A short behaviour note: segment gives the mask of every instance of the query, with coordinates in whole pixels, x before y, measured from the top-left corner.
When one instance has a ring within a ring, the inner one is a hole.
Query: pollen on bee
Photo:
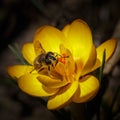
[[[66,58],[67,58],[69,57],[65,54],[62,54],[62,55],[63,56],[58,58],[58,62],[60,62],[64,64],[66,64]]]

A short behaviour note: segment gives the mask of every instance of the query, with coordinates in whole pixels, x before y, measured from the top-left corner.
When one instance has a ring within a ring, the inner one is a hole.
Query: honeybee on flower
[[[106,50],[106,56],[105,63],[112,55],[116,47],[116,39],[112,38],[103,43],[96,48],[93,42],[92,37],[91,31],[89,27],[86,22],[80,19],[75,19],[72,23],[67,25],[61,30],[51,26],[43,26],[39,28],[36,32],[34,37],[33,42],[24,44],[22,50],[23,57],[28,61],[30,65],[19,65],[9,66],[7,69],[8,73],[11,77],[16,78],[19,86],[21,90],[30,95],[40,97],[49,97],[47,104],[48,109],[55,109],[63,107],[68,104],[72,102],[79,103],[86,102],[92,99],[97,93],[99,89],[100,84],[97,78],[90,73],[98,68],[102,65],[102,59],[104,50]],[[46,51],[40,54],[42,50]],[[47,73],[50,72],[50,74]]]

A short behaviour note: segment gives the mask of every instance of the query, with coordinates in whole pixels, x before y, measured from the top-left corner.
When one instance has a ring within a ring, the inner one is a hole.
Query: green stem
[[[104,50],[103,55],[102,62],[102,66],[100,68],[99,75],[99,79],[101,85],[102,75],[103,77],[103,72],[105,64],[106,54],[106,50]]]
[[[104,70],[104,66],[105,66],[105,59],[106,59],[106,49],[104,49],[104,51],[103,51],[102,64],[99,70],[99,76],[98,76],[99,82],[100,82],[100,90],[102,90],[102,78],[103,78],[103,70]],[[100,120],[101,119],[101,116],[100,115],[101,100],[100,100],[100,103],[98,107],[96,114],[97,120]],[[99,97],[102,97],[101,94],[100,95]],[[100,93],[101,93],[101,92]]]
[[[15,49],[12,45],[8,45],[9,49],[12,51],[15,56],[17,56],[17,57],[20,61],[21,63],[25,65],[28,64],[24,59],[17,45],[15,43]]]

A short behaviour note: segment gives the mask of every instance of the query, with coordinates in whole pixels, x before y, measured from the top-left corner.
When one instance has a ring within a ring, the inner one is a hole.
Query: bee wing
[[[46,53],[41,44],[39,41],[37,41],[34,43],[35,49],[35,53],[36,51],[37,56],[43,53]]]

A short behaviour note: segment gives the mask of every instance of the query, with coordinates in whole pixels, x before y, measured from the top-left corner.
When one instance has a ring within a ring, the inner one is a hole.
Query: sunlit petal
[[[53,78],[52,78],[48,76],[42,75],[40,75],[37,77],[40,82],[47,87],[52,88],[59,88],[64,86],[68,84],[70,82],[63,79],[55,78],[57,79]]]
[[[77,80],[72,83],[62,88],[58,91],[56,95],[51,96],[49,100],[48,99],[48,104],[47,105],[48,109],[55,109],[59,108],[64,105],[66,104],[64,103],[68,104],[67,103],[71,98],[77,89],[78,87],[78,81]]]
[[[70,51],[66,48],[65,48],[63,44],[61,44],[60,47],[60,52],[62,56],[61,55],[59,59],[58,57],[58,63],[55,68],[56,71],[63,76],[69,75],[74,73],[75,71],[75,63],[72,55]]]
[[[64,64],[59,62],[56,66],[55,69],[60,75],[65,76],[66,74],[65,65]]]
[[[18,81],[18,84],[21,89],[21,90],[30,95],[35,96],[40,96],[41,97],[46,96],[50,96],[54,94],[58,91],[58,89],[54,89],[48,88],[42,85],[42,82],[41,84],[37,78],[38,74],[26,74],[22,76],[21,76]]]
[[[35,51],[34,48],[33,43],[28,43],[24,44],[22,49],[22,53],[24,57],[29,63],[33,65],[34,60],[36,57]]]
[[[94,66],[91,71],[93,71],[99,67],[100,67],[102,63],[103,55],[104,50],[106,50],[106,60],[104,61],[106,61],[111,57],[115,50],[117,42],[116,39],[110,39],[108,40],[102,44],[97,48],[97,60]]]
[[[91,75],[87,76],[86,76],[81,79],[80,78],[79,85],[79,86],[77,90],[72,99],[74,100],[72,101],[78,103],[82,102],[86,102],[94,97],[98,91],[99,87],[99,81],[93,76],[89,76]]]
[[[87,59],[86,60],[82,60],[81,58],[81,60],[77,60],[76,63],[77,68],[75,69],[77,69],[77,73],[78,77],[83,76],[91,71],[91,70],[95,64],[96,60],[96,50],[94,44],[90,51],[90,53]]]
[[[92,42],[92,37],[91,32],[88,25],[83,21],[80,19],[76,19],[78,20],[73,21],[71,25],[70,23],[70,27],[69,25],[63,29],[63,33],[64,33],[68,40],[68,44],[67,42],[65,47],[68,47],[73,55],[74,58],[77,59],[81,59],[85,60],[86,58],[89,54],[89,50],[90,50],[93,43]]]
[[[50,51],[60,53],[59,49],[59,45],[64,41],[66,41],[66,40],[62,32],[56,28],[51,26],[45,26],[41,28],[37,30],[37,31],[34,38],[34,44],[36,49],[38,42],[39,40],[39,44],[41,44],[43,48],[46,52]],[[36,43],[37,41],[37,45]]]
[[[70,24],[66,25],[62,30],[62,31],[66,37],[67,38],[68,37],[68,33],[70,28]]]
[[[94,45],[93,46],[91,49],[91,51],[87,60],[86,63],[85,62],[82,68],[81,75],[82,76],[90,72],[90,71],[93,67],[95,65],[97,53],[96,55],[96,49]],[[80,72],[79,68],[78,69]],[[78,67],[79,67],[79,66],[78,65]]]
[[[13,78],[17,79],[21,76],[27,73],[29,73],[33,70],[33,66],[21,65],[13,65],[15,66],[11,66],[7,67],[7,71],[9,75]]]

